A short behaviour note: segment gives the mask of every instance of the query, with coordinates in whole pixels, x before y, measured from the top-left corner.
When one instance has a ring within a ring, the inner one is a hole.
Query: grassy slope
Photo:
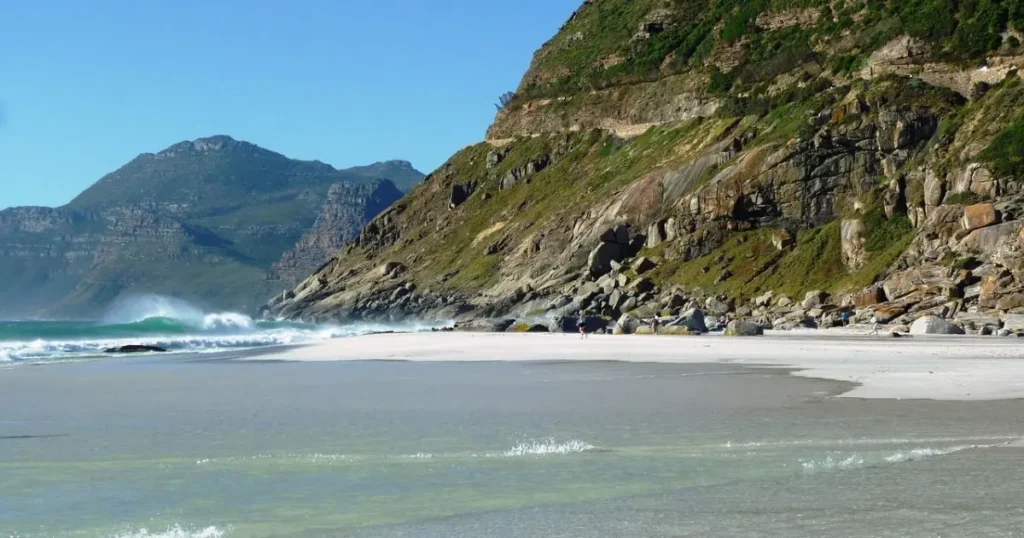
[[[1018,49],[1019,43],[1004,42],[1000,34],[1009,27],[1024,28],[1024,6],[1013,0],[980,0],[969,2],[942,0],[661,0],[595,0],[543,48],[518,93],[520,99],[566,95],[610,86],[657,79],[668,75],[706,67],[705,63],[720,47],[738,44],[747,52],[740,65],[731,71],[727,80],[714,79],[712,89],[729,89],[736,80],[747,87],[766,82],[800,64],[812,62],[839,74],[849,73],[859,67],[867,56],[892,38],[904,33],[932,42],[934,59],[958,62],[974,60],[1000,48]],[[769,30],[756,27],[759,14],[790,12],[807,9],[818,13],[818,24]],[[653,11],[667,6],[671,13],[667,28],[643,41],[632,38]]]

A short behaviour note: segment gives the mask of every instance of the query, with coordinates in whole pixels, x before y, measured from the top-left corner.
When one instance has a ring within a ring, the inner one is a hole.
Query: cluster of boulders
[[[528,332],[576,332],[576,319],[584,320],[588,331],[621,334],[651,334],[656,320],[658,334],[679,335],[701,334],[724,329],[730,335],[761,335],[765,329],[782,330],[830,328],[864,324],[865,330],[901,334],[960,334],[1005,335],[1024,334],[1024,283],[1009,266],[1024,267],[1024,232],[1019,221],[1001,222],[1001,212],[975,206],[961,209],[960,230],[940,240],[925,232],[911,247],[888,276],[859,292],[833,295],[816,289],[795,298],[770,291],[743,302],[694,290],[659,288],[649,274],[658,268],[657,262],[644,256],[631,257],[636,240],[625,226],[607,230],[589,258],[588,274],[567,286],[562,294],[551,297],[531,292],[518,296],[508,311],[519,315],[500,322],[477,321],[460,324],[458,329]],[[994,213],[1000,218],[978,219],[976,215]],[[980,249],[983,255],[967,255]]]

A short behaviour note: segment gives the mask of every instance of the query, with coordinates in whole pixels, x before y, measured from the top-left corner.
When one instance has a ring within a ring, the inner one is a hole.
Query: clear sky
[[[19,205],[61,205],[106,173],[144,152],[156,152],[179,141],[225,133],[298,159],[318,159],[340,168],[401,157],[428,173],[463,146],[481,140],[494,115],[499,94],[515,89],[535,50],[555,33],[582,0],[98,0],[0,0],[0,208]]]

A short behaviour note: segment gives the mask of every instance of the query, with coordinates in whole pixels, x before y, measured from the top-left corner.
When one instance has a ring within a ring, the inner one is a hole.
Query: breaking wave
[[[383,461],[425,461],[451,459],[481,459],[562,456],[603,450],[594,445],[580,440],[559,441],[548,438],[528,441],[516,444],[512,448],[502,451],[454,453],[437,453],[419,452],[406,454],[376,455],[328,454],[319,453],[303,454],[288,453],[276,454],[260,454],[248,456],[234,456],[218,458],[205,458],[194,461],[196,465],[203,466],[268,460],[276,464],[291,462],[297,464],[320,465],[335,465],[378,460]]]
[[[800,466],[805,472],[812,473],[820,471],[847,470],[889,464],[896,464],[927,459],[949,455],[969,450],[991,448],[999,446],[1004,446],[1008,443],[1001,443],[997,444],[977,445],[962,445],[942,448],[928,447],[900,450],[896,452],[881,455],[852,453],[853,454],[829,454],[821,458],[805,460],[799,460]]]
[[[202,528],[189,528],[176,525],[163,531],[151,531],[145,528],[141,528],[137,530],[128,530],[112,535],[111,538],[223,538],[229,531],[229,529],[223,529],[213,526]]]
[[[504,457],[540,456],[563,455],[586,452],[597,450],[597,447],[584,441],[576,440],[572,440],[565,442],[559,442],[552,438],[547,439],[533,440],[517,444],[512,448],[499,454]]]
[[[206,313],[180,300],[155,296],[147,296],[115,304],[101,321],[36,321],[0,322],[0,363],[29,363],[79,359],[100,356],[108,349],[128,345],[156,346],[175,352],[204,352],[311,343],[334,338],[394,330],[412,331],[428,329],[420,326],[391,326],[379,324],[324,325],[287,321],[271,321],[255,320],[244,314],[229,312]]]
[[[998,441],[1009,442],[1022,439],[1020,435],[997,435],[993,436],[953,437],[890,438],[860,438],[838,439],[812,439],[772,440],[745,442],[728,441],[719,446],[728,449],[744,449],[801,446],[864,446],[887,445],[901,445],[927,443],[976,443],[982,441]]]

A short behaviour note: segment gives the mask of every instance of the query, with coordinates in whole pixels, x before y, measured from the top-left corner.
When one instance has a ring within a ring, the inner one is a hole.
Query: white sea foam
[[[863,467],[865,463],[864,458],[858,454],[845,455],[847,456],[829,454],[823,458],[812,460],[801,460],[800,463],[805,472],[814,472],[820,470],[846,470]]]
[[[309,454],[284,453],[280,454],[259,454],[247,456],[233,456],[217,458],[204,458],[196,460],[195,465],[202,466],[269,460],[287,463],[332,465],[352,462],[380,460],[387,461],[421,461],[468,458],[473,459],[512,458],[534,456],[561,456],[599,450],[596,446],[581,440],[573,440],[562,442],[550,438],[526,441],[518,444],[507,450],[479,453],[436,453],[421,452],[393,455],[370,455],[328,454],[317,453]]]
[[[563,455],[586,452],[596,450],[596,446],[581,440],[572,440],[564,442],[560,442],[552,438],[547,438],[522,442],[503,452],[491,454],[490,456],[512,457],[533,456],[540,456]]]
[[[994,445],[966,445],[944,448],[919,448],[908,450],[900,451],[886,457],[885,461],[891,463],[901,463],[909,461],[913,461],[952,454],[975,448],[990,448]]]
[[[848,470],[871,466],[890,464],[897,464],[950,455],[972,449],[982,449],[1008,445],[1008,442],[993,444],[971,445],[962,445],[947,447],[924,447],[901,450],[881,457],[877,453],[867,454],[843,454],[833,453],[818,459],[800,460],[800,464],[805,472],[813,472],[827,470]]]
[[[748,442],[737,442],[729,441],[720,445],[722,448],[733,449],[768,448],[798,446],[862,446],[885,445],[901,445],[931,443],[968,443],[982,441],[1014,441],[1024,438],[1024,436],[1018,435],[1001,435],[965,437],[933,437],[911,438],[859,438],[837,439],[805,439],[783,440],[771,440]]]
[[[197,528],[183,527],[178,524],[163,531],[151,531],[145,528],[141,528],[136,530],[128,530],[112,535],[111,538],[221,538],[227,535],[230,529],[222,529],[215,526],[210,526],[202,528]]]
[[[253,331],[256,325],[249,316],[242,314],[228,312],[226,313],[219,313],[209,314],[203,317],[202,328],[207,331],[233,330]]]
[[[206,315],[201,309],[181,299],[152,294],[142,294],[121,298],[111,304],[103,318],[103,322],[113,324],[133,323],[153,318],[167,318],[190,322],[195,325],[201,325]]]

